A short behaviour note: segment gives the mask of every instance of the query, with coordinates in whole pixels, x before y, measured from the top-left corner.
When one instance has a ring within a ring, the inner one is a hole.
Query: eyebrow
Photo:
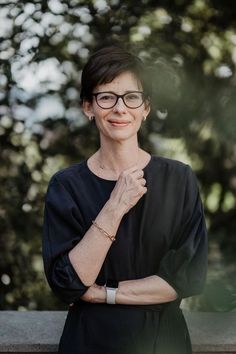
[[[132,93],[143,93],[143,91],[139,90],[128,90],[123,94]],[[93,92],[97,94],[98,93],[111,93],[117,95],[119,95],[113,91],[96,91],[98,92]]]

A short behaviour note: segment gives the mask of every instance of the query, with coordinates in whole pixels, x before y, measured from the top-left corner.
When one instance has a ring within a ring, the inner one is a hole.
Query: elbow
[[[177,292],[173,289],[174,290],[170,292],[169,297],[169,302],[171,302],[177,300],[179,296],[178,296]]]
[[[162,295],[162,301],[160,302],[172,302],[178,299],[179,298],[178,294],[175,290],[174,288],[170,287],[169,287],[163,291],[161,295]]]
[[[68,304],[78,301],[81,297],[86,292],[88,288],[81,280],[77,275],[70,264],[63,259],[59,259],[52,265],[50,269],[47,273],[47,279],[50,286],[52,290],[57,297],[64,302]]]
[[[156,276],[158,280],[158,289],[160,290],[159,294],[161,294],[162,300],[161,302],[170,302],[175,301],[178,297],[179,299],[179,294],[170,282],[159,276]]]
[[[169,301],[175,301],[179,296],[176,290],[170,285],[168,287],[168,291]]]
[[[55,277],[54,275],[49,282],[50,287],[57,298],[58,298],[63,302],[67,304],[70,304],[79,301],[79,300],[84,294],[87,291],[88,287],[87,287],[79,281],[68,282],[64,283],[65,279],[60,279],[60,277]]]
[[[74,303],[80,300],[80,299],[87,290],[87,288],[82,290],[83,289],[77,290],[65,289],[54,286],[55,287],[51,287],[53,292],[57,298],[67,305],[69,305],[72,303]]]

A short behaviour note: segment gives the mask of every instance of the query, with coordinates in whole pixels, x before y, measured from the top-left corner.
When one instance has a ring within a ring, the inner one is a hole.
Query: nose
[[[116,104],[113,109],[114,110],[118,112],[126,112],[126,107],[122,98],[120,97],[119,97]]]

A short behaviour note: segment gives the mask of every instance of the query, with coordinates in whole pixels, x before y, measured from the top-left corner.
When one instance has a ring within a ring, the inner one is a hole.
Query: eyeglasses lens
[[[137,108],[141,106],[143,102],[143,96],[141,92],[131,92],[121,96],[125,105],[129,108]],[[96,98],[97,100],[98,105],[102,108],[106,109],[114,107],[118,100],[118,96],[114,94],[110,93],[99,93]]]

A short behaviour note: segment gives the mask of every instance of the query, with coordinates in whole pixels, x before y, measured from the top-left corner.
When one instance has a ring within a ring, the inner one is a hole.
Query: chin
[[[132,139],[137,137],[137,132],[138,134],[139,127],[130,126],[129,128],[124,128],[106,129],[99,129],[100,131],[100,136],[107,140],[108,139],[112,141],[120,142]]]
[[[117,141],[123,141],[131,139],[138,134],[136,133],[138,132],[131,133],[125,132],[127,133],[123,132],[116,132],[115,134],[113,133],[114,134],[109,134],[109,138],[112,140]]]

